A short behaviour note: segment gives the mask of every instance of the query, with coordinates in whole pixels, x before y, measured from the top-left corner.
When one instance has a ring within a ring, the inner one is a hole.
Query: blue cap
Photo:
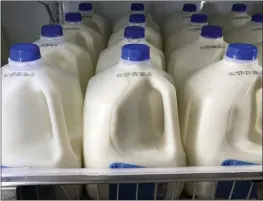
[[[129,22],[132,23],[145,23],[146,19],[145,20],[145,15],[143,14],[131,14],[129,18]]]
[[[233,4],[232,9],[232,11],[237,12],[245,12],[247,10],[247,6],[246,5],[241,3],[236,3],[238,4]]]
[[[252,21],[262,23],[263,21],[263,13],[257,13],[253,15],[252,16]]]
[[[202,13],[195,13],[197,14],[193,14],[191,17],[191,22],[198,23],[206,23],[207,21],[207,15]]]
[[[197,9],[196,4],[192,4],[186,3],[183,5],[183,9],[181,9],[185,12],[196,12]]]
[[[63,30],[61,25],[55,24],[51,24],[47,25],[43,25],[41,28],[41,36],[48,37],[56,37],[63,36]]]
[[[93,7],[91,3],[80,3],[79,6],[79,11],[92,11]]]
[[[127,44],[122,47],[122,53],[121,58],[125,60],[134,61],[142,61],[149,60],[150,58],[150,49],[147,45],[143,44]]]
[[[145,36],[145,29],[143,27],[135,26],[129,26],[125,28],[124,31],[124,37],[126,38],[133,39],[137,39],[144,38]]]
[[[257,47],[253,45],[249,44],[239,43],[233,43],[229,45],[226,52],[226,56],[230,58],[232,58],[238,60],[253,60],[257,59]]]
[[[11,45],[10,52],[10,58],[12,61],[23,62],[28,62],[37,60],[41,58],[40,50],[38,45],[30,43],[19,43],[21,44],[16,44],[12,46]]]
[[[222,28],[219,26],[212,25],[208,25],[203,27],[202,26],[201,35],[202,36],[206,38],[221,38],[223,36],[222,32]]]
[[[71,13],[66,13],[65,16],[65,20],[68,22],[81,22],[82,21],[82,17],[80,13],[76,12],[69,12]]]
[[[130,8],[132,12],[133,11],[144,11],[144,4],[140,3],[132,3]]]

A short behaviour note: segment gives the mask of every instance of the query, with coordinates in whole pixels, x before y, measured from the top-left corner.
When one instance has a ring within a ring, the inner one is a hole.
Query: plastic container
[[[211,20],[211,24],[219,25],[219,26],[223,27],[223,29],[224,35],[232,33],[237,28],[242,26],[251,20],[251,18],[247,12],[247,7],[245,4],[241,3],[236,3],[238,4],[233,4],[232,9],[231,11],[223,15],[219,15],[219,16]],[[210,24],[210,21],[209,22]]]
[[[162,38],[160,34],[147,25],[145,17],[145,15],[141,14],[131,14],[129,18],[129,24],[126,25],[129,26],[137,26],[144,27],[146,31],[146,40],[148,41],[157,48],[161,50],[162,50]],[[114,45],[123,39],[123,35],[125,27],[124,25],[124,27],[120,29],[111,35],[108,44],[108,46],[110,46]]]
[[[185,85],[191,76],[192,76],[199,71],[207,66],[220,60],[224,57],[225,51],[228,45],[223,38],[222,32],[222,28],[218,26],[213,26],[209,25],[203,27],[200,35],[199,39],[189,44],[183,48],[178,49],[173,52],[168,66],[168,71],[173,77],[175,82],[175,86],[177,90],[178,105],[179,111],[179,117],[180,119],[184,117],[183,109],[184,101],[182,97]]]
[[[253,14],[251,21],[247,23],[243,26],[239,28],[234,32],[226,35],[226,41],[230,43],[239,42],[239,43],[243,43],[256,44],[262,42],[262,33],[263,25],[262,27],[263,19],[263,13]]]
[[[62,28],[60,25],[44,25],[41,29],[41,35],[40,39],[33,43],[39,45],[41,52],[42,57],[48,65],[58,67],[66,70],[74,75],[78,78],[80,82],[83,95],[85,95],[86,90],[89,79],[94,75],[94,70],[90,54],[83,48],[75,44],[71,43],[65,41]]]
[[[258,53],[258,57],[259,65],[262,66],[262,59],[263,55],[262,48],[262,42],[258,44],[257,43]]]
[[[84,2],[86,3],[80,3],[79,6],[79,12],[81,13],[83,21],[83,24],[91,28],[102,35],[103,37],[104,44],[107,44],[108,38],[111,30],[110,30],[108,22],[101,16],[94,12],[92,3]]]
[[[189,43],[198,39],[200,35],[202,27],[207,25],[208,24],[207,19],[207,15],[205,14],[199,13],[195,13],[197,14],[193,14],[191,18],[191,23],[172,35],[170,38],[166,39],[165,55],[169,61],[170,56],[173,51],[177,49],[185,46]]]
[[[129,14],[122,17],[121,18],[121,19],[117,21],[113,27],[113,32],[115,32],[124,27],[129,23],[129,18],[131,14],[144,14],[146,17],[147,25],[157,32],[160,32],[160,28],[157,23],[153,21],[152,16],[148,13],[145,12],[144,5],[143,3],[132,3],[130,7],[130,12]]]
[[[80,13],[67,13],[65,16],[65,24],[63,25],[63,29],[65,37],[66,40],[70,42],[74,43],[82,47],[88,51],[91,55],[94,67],[97,63],[97,60],[100,53],[104,48],[105,46],[104,47],[102,36],[91,28],[90,27],[86,27],[82,22],[82,18]]]
[[[183,6],[182,10],[180,13],[172,14],[165,22],[163,28],[163,30],[165,38],[168,38],[173,35],[174,32],[176,32],[186,25],[190,23],[191,18],[192,14],[196,13],[197,9],[197,8],[196,4],[185,3]]]
[[[156,67],[160,69],[164,69],[165,67],[165,61],[163,52],[153,46],[145,40],[145,30],[143,27],[129,26],[125,28],[124,33],[124,39],[117,43],[117,44],[107,48],[103,51],[101,52],[96,69],[96,73],[98,73],[110,68],[114,66],[119,63],[119,59],[121,56],[121,50],[124,45],[129,44],[146,44],[150,49],[150,61],[154,67]]]
[[[188,166],[228,166],[245,165],[262,164],[262,67],[258,65],[257,54],[257,48],[249,44],[234,43],[229,45],[223,60],[210,65],[191,77],[187,84],[184,94],[185,107],[185,117],[180,123],[182,126],[182,136],[188,159]],[[200,199],[211,199],[214,186],[211,182],[198,182],[196,185],[195,195]],[[237,181],[233,190],[232,199],[245,199],[248,194],[250,182],[239,182]],[[230,194],[233,181],[217,183],[216,198],[225,198]],[[192,196],[194,185],[193,183],[187,183],[186,188],[187,192]],[[256,198],[256,183],[251,192],[250,199]]]
[[[181,141],[177,110],[176,91],[171,76],[159,69],[153,67],[149,61],[150,57],[148,45],[142,44],[128,44],[123,46],[121,59],[117,65],[110,69],[94,76],[91,80],[87,89],[87,95],[85,100],[84,119],[84,162],[86,168],[132,168],[155,167],[174,167],[186,165],[185,154]],[[120,184],[119,193],[119,199],[135,199],[136,195],[136,184]],[[100,184],[100,199],[116,199],[116,184]],[[139,186],[138,199],[153,199],[154,193],[154,184],[143,184]],[[158,199],[171,198],[173,193],[174,183],[162,183],[159,188],[163,188],[162,193],[158,193]],[[86,187],[91,198],[96,198],[97,192],[97,185],[89,185]],[[184,185],[181,182],[178,186],[176,196],[178,198]]]
[[[38,46],[34,44],[19,44],[11,46],[10,53],[9,63],[2,68],[2,166],[13,168],[17,167],[48,168],[80,168],[82,163],[82,121],[83,99],[79,83],[75,77],[68,73],[58,68],[52,68],[46,65],[40,55],[40,51]],[[73,185],[63,187],[71,198],[76,198],[76,193],[79,186]],[[59,199],[67,199],[61,191],[55,196]]]

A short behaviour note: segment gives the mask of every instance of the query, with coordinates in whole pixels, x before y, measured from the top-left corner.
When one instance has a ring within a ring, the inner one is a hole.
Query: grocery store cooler
[[[174,200],[178,184],[181,182],[194,182],[195,186],[200,182],[208,181],[213,183],[214,188],[209,199],[262,199],[262,191],[263,187],[262,180],[263,174],[261,165],[254,165],[252,166],[211,167],[193,167],[171,168],[150,168],[128,169],[120,169],[116,170],[112,169],[46,169],[20,168],[6,168],[2,169],[2,187],[1,196],[2,200],[8,200],[12,199],[19,200],[55,200],[54,190],[54,186],[58,186],[65,194],[65,199],[89,199],[88,195],[84,192],[81,197],[75,198],[69,197],[64,189],[66,185],[75,184],[79,184],[96,185],[97,189],[97,194],[96,199],[99,200],[101,196],[100,191],[100,185],[105,184],[114,184],[116,192],[116,200],[122,199],[120,191],[122,185],[133,184],[130,189],[135,188],[133,199],[140,200],[139,191],[140,185],[152,183],[154,186],[154,191],[151,198],[158,201],[162,188],[163,184],[170,183],[176,183],[173,194],[169,199]],[[199,199],[196,196],[196,189],[194,188],[192,197],[183,192],[180,199]],[[240,186],[246,195],[240,197],[234,193]],[[223,197],[219,191],[224,191]],[[79,191],[78,195],[82,194]]]

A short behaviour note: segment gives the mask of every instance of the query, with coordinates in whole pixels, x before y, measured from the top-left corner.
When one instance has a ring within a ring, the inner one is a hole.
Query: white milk
[[[11,47],[10,54],[9,63],[2,68],[2,165],[10,168],[17,167],[50,168],[81,168],[82,160],[82,121],[83,99],[79,83],[76,77],[58,68],[52,68],[46,65],[41,58],[39,47],[34,44],[18,44]],[[71,199],[78,199],[77,194],[78,186],[70,185],[72,186],[64,186],[64,188]],[[69,199],[58,186],[56,197],[59,199]]]
[[[164,23],[163,30],[165,38],[168,38],[173,35],[173,33],[178,31],[188,23],[189,25],[192,14],[193,14],[197,11],[196,4],[193,4],[185,3],[181,12],[180,13],[172,14]]]
[[[66,41],[67,40],[68,41],[79,45],[88,51],[91,55],[93,63],[93,65],[96,65],[98,57],[100,53],[104,48],[102,37],[99,33],[95,32],[92,28],[84,26],[82,22],[82,18],[80,13],[67,13],[65,16],[65,24],[63,25],[63,29]]]
[[[189,43],[198,39],[200,35],[202,27],[208,24],[207,21],[207,15],[205,14],[199,13],[195,13],[197,14],[193,14],[191,18],[191,23],[187,25],[179,31],[173,34],[170,38],[166,39],[165,55],[167,59],[168,60],[169,60],[171,53],[175,50],[181,47],[183,47]]]
[[[127,15],[122,17],[121,19],[117,21],[113,27],[113,32],[115,32],[127,25],[129,22],[129,18],[131,14],[143,14],[147,16],[147,23],[149,27],[150,27],[157,32],[160,32],[160,28],[157,23],[153,21],[152,16],[148,13],[146,13],[144,8],[144,4],[140,3],[132,3],[130,8],[131,12]]]
[[[145,40],[145,31],[143,27],[129,26],[125,28],[124,33],[124,39],[117,43],[117,44],[107,48],[105,50],[101,52],[97,65],[96,69],[96,73],[98,73],[110,68],[114,66],[119,63],[119,60],[121,56],[121,49],[124,45],[129,44],[145,44],[149,46],[150,48],[150,61],[154,67],[156,67],[160,69],[164,69],[165,67],[165,61],[163,52],[153,46]]]
[[[173,84],[173,80],[168,74],[161,70],[153,67],[149,61],[149,46],[142,44],[128,44],[123,47],[121,59],[116,66],[95,76],[90,80],[85,101],[84,112],[84,162],[86,168],[136,168],[147,167],[149,168],[186,166],[185,154],[181,142],[177,110],[176,92]],[[101,184],[100,187],[100,199],[116,199],[116,185]],[[170,184],[166,185],[165,183],[158,186],[158,199],[172,199],[173,189],[177,184]],[[119,199],[135,199],[136,184],[126,187],[120,184]],[[139,186],[139,191],[138,199],[153,199],[154,184],[148,184],[148,187]],[[90,196],[95,200],[97,193],[97,185],[90,185],[86,187]],[[183,184],[179,183],[175,197],[179,196],[183,188]]]
[[[168,71],[173,77],[175,82],[175,86],[177,90],[178,105],[179,111],[179,117],[180,119],[184,117],[183,110],[184,100],[182,100],[182,93],[187,82],[189,78],[197,72],[211,64],[218,61],[222,59],[224,55],[228,44],[224,41],[221,27],[208,25],[203,27],[199,39],[189,44],[183,48],[178,49],[173,52],[168,66]]]
[[[141,14],[134,14],[129,16],[129,24],[125,24],[128,26],[140,26],[145,28],[146,32],[146,40],[148,41],[157,48],[161,50],[162,50],[162,38],[159,32],[154,31],[151,27],[149,27],[145,20],[145,15]],[[125,26],[120,29],[112,34],[110,37],[108,44],[108,46],[110,46],[114,45],[123,39],[123,33],[126,26]]]
[[[185,118],[181,122],[183,139],[188,159],[188,166],[228,166],[256,164],[262,164],[262,67],[258,65],[257,54],[257,50],[255,46],[248,44],[234,43],[229,45],[224,59],[216,63],[212,64],[195,74],[188,82],[184,93],[185,107]],[[195,194],[198,198],[205,199],[211,199],[213,184],[209,182],[196,183],[196,189]],[[236,182],[236,188],[234,189],[232,199],[245,199],[249,192],[250,184]],[[224,186],[224,182],[218,182],[216,192],[216,198],[228,199],[231,191],[232,183],[231,181],[228,186]],[[191,196],[193,192],[193,183],[187,183],[186,189]],[[255,186],[251,195],[250,199],[254,197],[257,190]]]
[[[44,25],[41,29],[41,35],[40,39],[35,42],[35,44],[39,45],[41,52],[42,57],[48,65],[58,67],[66,70],[70,72],[77,77],[80,81],[82,92],[84,96],[86,91],[86,90],[89,79],[94,75],[94,70],[89,52],[79,46],[72,43],[66,42],[64,39],[62,27],[59,25]]]
[[[104,44],[107,44],[107,42],[110,32],[109,26],[107,21],[101,16],[94,12],[93,7],[94,6],[90,3],[86,2],[84,3],[80,3],[79,6],[79,12],[80,12],[82,16],[83,22],[86,26],[90,27],[97,32],[101,34],[103,38]]]
[[[262,37],[263,25],[262,27],[263,19],[263,13],[258,13],[260,14],[254,14],[251,21],[247,23],[243,26],[239,28],[234,32],[226,35],[226,41],[230,43],[239,42],[239,43],[243,43],[256,44],[262,42]]]
[[[221,26],[223,29],[224,35],[228,34],[236,30],[236,28],[243,26],[245,23],[249,22],[251,18],[247,12],[247,7],[246,5],[241,3],[237,3],[232,6],[232,8],[231,12],[225,13],[227,14],[220,15],[212,20],[211,23],[212,24]],[[209,22],[210,24],[210,21]]]

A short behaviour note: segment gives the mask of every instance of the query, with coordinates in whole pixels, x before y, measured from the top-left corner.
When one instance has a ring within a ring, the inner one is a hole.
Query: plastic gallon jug
[[[251,21],[247,23],[243,26],[239,28],[234,32],[226,35],[226,41],[231,43],[236,42],[247,43],[252,44],[256,44],[262,42],[262,37],[263,25],[262,27],[263,19],[263,13],[257,13],[259,14],[254,14]]]
[[[59,67],[66,70],[70,72],[74,75],[79,78],[83,95],[85,95],[86,90],[89,79],[94,75],[94,70],[89,52],[77,45],[72,43],[66,42],[64,39],[62,27],[59,25],[44,25],[41,29],[41,38],[34,43],[40,46],[41,54],[46,63],[51,66]]]
[[[66,23],[63,26],[64,34],[67,41],[77,44],[86,49],[91,55],[94,67],[96,65],[98,57],[100,53],[104,48],[102,37],[99,33],[95,32],[92,28],[84,26],[82,22],[82,18],[80,13],[68,13],[65,15],[65,19]]]
[[[152,28],[147,25],[145,20],[145,15],[141,14],[131,14],[129,18],[129,24],[126,25],[129,26],[140,26],[145,28],[146,32],[146,40],[159,49],[162,50],[162,38],[159,32],[154,31]],[[120,29],[116,32],[112,34],[109,40],[108,45],[109,46],[115,45],[117,43],[121,40],[123,39],[123,34],[125,27],[124,25],[124,27]]]
[[[181,13],[171,15],[165,22],[164,25],[163,30],[165,37],[165,38],[169,38],[173,33],[179,30],[187,24],[189,25],[192,14],[193,14],[197,11],[196,4],[191,4],[187,3],[183,5],[183,8]]]
[[[228,46],[224,59],[207,67],[200,71],[191,78],[187,84],[184,98],[186,115],[182,122],[183,140],[188,159],[188,166],[230,166],[245,165],[262,164],[262,67],[258,65],[257,54],[257,48],[249,44],[233,43]],[[201,199],[211,199],[214,186],[212,182],[196,182],[195,195]],[[237,181],[233,190],[232,199],[246,199],[249,192],[251,182]],[[227,182],[219,182],[217,184],[215,199],[228,199],[232,188],[233,181]],[[189,182],[186,186],[187,192],[191,195],[193,194],[194,184]],[[250,199],[255,199],[257,195],[257,187],[256,183],[252,189]]]
[[[96,69],[96,73],[102,72],[103,71],[114,66],[119,63],[119,59],[121,56],[121,48],[126,44],[146,44],[150,49],[150,60],[153,66],[157,67],[160,69],[164,69],[165,67],[165,61],[163,52],[153,46],[145,40],[145,31],[143,27],[131,26],[129,26],[125,28],[124,33],[124,39],[117,43],[117,44],[107,48],[103,51],[101,52]]]
[[[225,14],[213,19],[211,23],[223,27],[223,29],[224,35],[228,34],[234,31],[235,31],[235,29],[242,26],[246,23],[250,21],[251,17],[248,15],[247,11],[247,7],[245,4],[239,3],[238,4],[234,4],[232,7],[232,11],[226,14]]]
[[[175,86],[177,90],[178,105],[179,111],[179,119],[183,118],[184,114],[182,113],[183,107],[182,92],[185,85],[190,77],[200,70],[215,62],[219,61],[223,58],[228,44],[223,40],[222,30],[221,27],[217,26],[208,25],[203,27],[199,39],[189,44],[183,48],[178,49],[173,52],[169,64],[168,71],[173,77],[175,82]]]
[[[108,39],[110,32],[109,25],[108,27],[108,22],[101,16],[95,13],[93,9],[93,5],[90,3],[80,3],[79,6],[79,10],[82,16],[83,22],[86,26],[90,27],[94,30],[102,35],[103,37],[104,44],[107,44]]]
[[[153,67],[149,61],[150,57],[150,48],[144,44],[128,44],[122,47],[121,59],[116,66],[93,77],[88,85],[84,108],[84,162],[86,168],[130,168],[177,167],[186,165],[185,154],[181,142],[177,111],[176,93],[172,78],[168,74],[161,70]],[[136,195],[136,184],[120,184],[119,193],[119,199],[135,199]],[[116,199],[116,185],[100,184],[100,199]],[[154,184],[140,184],[139,189],[138,200],[146,199],[153,199],[154,193]],[[173,188],[177,184],[169,183],[170,184],[163,183],[158,186],[158,199],[171,198],[173,193]],[[97,193],[97,189],[96,185],[88,185],[87,189],[90,196],[95,200]],[[177,189],[177,198],[180,194],[184,185],[181,182]]]
[[[9,63],[2,68],[2,166],[13,168],[17,167],[48,168],[80,168],[82,161],[82,121],[83,99],[79,83],[76,77],[58,68],[52,68],[46,65],[41,58],[39,47],[34,44],[19,44],[11,46],[10,53]],[[63,187],[66,192],[71,199],[77,199],[77,191],[79,187],[75,185],[71,185]],[[56,199],[68,199],[61,189],[55,187]]]
[[[193,14],[191,18],[191,23],[183,28],[179,31],[175,33],[166,41],[166,45],[165,52],[167,59],[169,60],[171,53],[175,50],[186,45],[191,42],[197,40],[200,35],[202,27],[208,24],[207,21],[207,15],[205,14],[199,13],[195,13],[197,14]]]
[[[147,23],[149,27],[150,27],[157,32],[160,32],[160,28],[157,23],[153,21],[152,16],[148,13],[145,12],[144,8],[144,4],[140,3],[132,3],[130,9],[131,11],[132,12],[127,15],[123,17],[118,21],[115,24],[113,28],[113,32],[115,32],[124,27],[129,23],[129,18],[131,14],[142,14],[146,15]]]

